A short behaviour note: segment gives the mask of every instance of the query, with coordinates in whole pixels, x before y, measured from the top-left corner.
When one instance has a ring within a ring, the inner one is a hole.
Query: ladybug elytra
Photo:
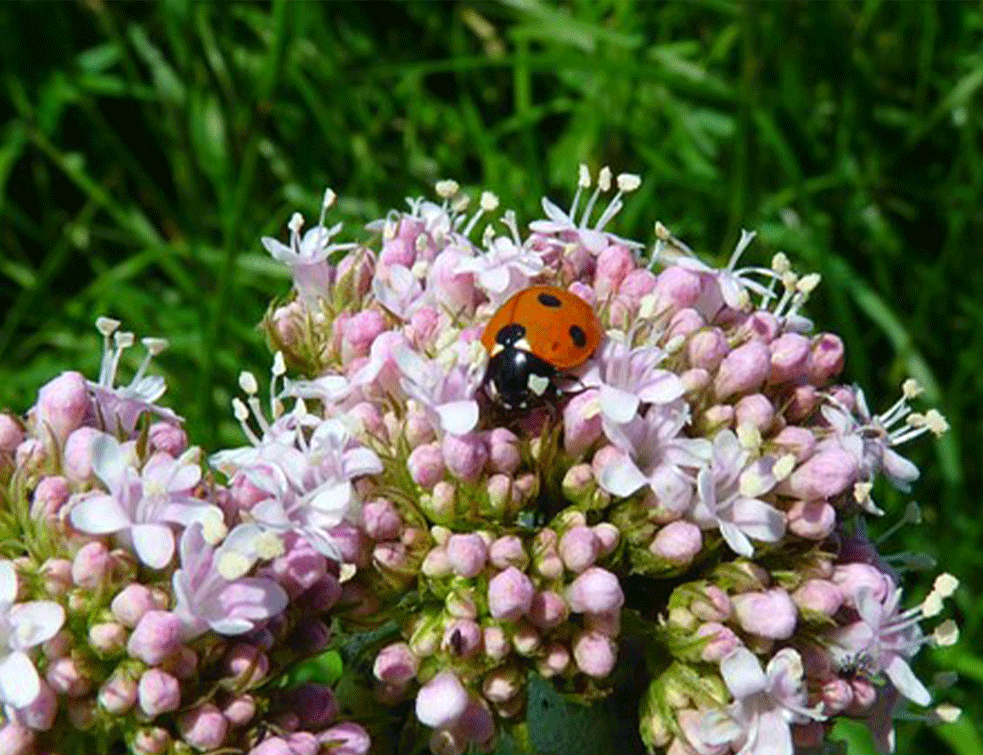
[[[491,398],[508,409],[524,409],[556,392],[554,381],[557,376],[585,362],[593,353],[602,339],[601,326],[593,309],[587,302],[569,291],[552,286],[540,285],[527,288],[514,295],[493,315],[480,338],[490,357],[485,379]]]

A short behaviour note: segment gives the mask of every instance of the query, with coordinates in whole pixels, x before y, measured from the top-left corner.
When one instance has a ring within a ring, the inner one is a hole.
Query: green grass
[[[256,325],[272,296],[285,294],[289,283],[258,244],[260,235],[281,235],[294,208],[314,216],[324,186],[340,195],[339,213],[353,228],[447,176],[472,189],[492,188],[527,221],[535,216],[541,194],[569,198],[579,161],[641,173],[646,181],[615,224],[617,233],[647,239],[656,218],[706,254],[723,258],[744,227],[758,229],[757,260],[784,249],[800,268],[820,271],[825,281],[810,314],[848,342],[847,376],[865,387],[876,408],[891,403],[904,376],[917,376],[953,427],[939,444],[919,442],[910,454],[926,471],[916,490],[926,523],[896,536],[888,545],[925,550],[964,581],[957,598],[964,642],[927,659],[963,675],[950,697],[967,711],[961,723],[936,729],[901,728],[903,752],[980,753],[983,609],[975,600],[981,586],[981,373],[983,342],[983,12],[978,4],[916,2],[666,3],[601,0],[391,4],[239,3],[109,4],[94,0],[77,4],[1,4],[0,23],[7,30],[0,67],[0,406],[26,409],[40,384],[68,365],[94,376],[99,355],[93,322],[98,315],[115,316],[140,335],[167,335],[173,347],[156,361],[196,441],[211,446],[238,441],[228,406],[240,369],[267,370],[268,354]],[[907,500],[884,490],[881,499],[899,513]]]

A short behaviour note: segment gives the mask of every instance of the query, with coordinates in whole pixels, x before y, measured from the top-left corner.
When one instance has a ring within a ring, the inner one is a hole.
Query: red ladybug
[[[480,339],[491,356],[484,380],[491,398],[508,409],[523,409],[556,394],[555,378],[564,372],[580,365],[592,355],[602,339],[601,325],[591,306],[575,294],[553,286],[540,285],[526,288],[513,296],[492,316]]]

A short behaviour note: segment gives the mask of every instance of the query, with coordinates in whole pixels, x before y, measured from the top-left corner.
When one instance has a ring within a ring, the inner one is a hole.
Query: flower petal
[[[915,676],[906,660],[901,655],[895,655],[885,669],[885,673],[900,693],[917,704],[923,706],[928,706],[931,702],[931,695],[920,680]]]
[[[70,510],[69,516],[71,523],[77,530],[91,534],[109,534],[126,528],[131,525],[131,519],[114,497],[104,494],[94,494],[76,501]]]
[[[764,691],[767,687],[768,681],[759,661],[753,653],[744,647],[738,647],[725,657],[721,662],[721,675],[736,701]]]
[[[155,569],[161,569],[169,563],[173,555],[175,548],[173,532],[167,525],[159,524],[139,524],[133,526],[130,530],[135,552],[141,561],[148,566]]]
[[[17,605],[12,608],[9,615],[9,620],[14,630],[9,639],[11,648],[17,650],[26,650],[50,639],[60,630],[65,620],[65,610],[58,604],[51,601],[33,601]]]
[[[735,501],[732,508],[731,521],[748,537],[764,542],[776,542],[784,535],[786,526],[786,518],[783,513],[765,502],[757,499],[739,497]]]
[[[627,423],[636,415],[640,402],[639,397],[633,394],[605,383],[600,386],[600,399],[601,409],[604,414],[616,423],[623,424]]]
[[[598,484],[603,490],[617,496],[628,497],[648,483],[648,478],[644,476],[635,464],[629,460],[612,464],[602,469],[598,478]]]
[[[443,430],[453,435],[463,435],[473,430],[479,419],[479,410],[477,402],[473,400],[463,400],[445,403],[435,407]]]
[[[40,692],[40,680],[36,669],[27,654],[16,650],[0,660],[0,701],[16,708],[22,708],[34,702]]]
[[[12,562],[8,560],[2,560],[0,563],[0,604],[11,604],[16,599],[18,586],[16,570]]]

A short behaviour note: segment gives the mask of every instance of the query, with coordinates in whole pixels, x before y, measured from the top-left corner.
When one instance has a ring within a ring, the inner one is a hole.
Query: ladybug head
[[[489,361],[485,377],[485,381],[490,397],[497,403],[508,409],[525,409],[542,403],[546,397],[555,394],[554,378],[556,374],[555,368],[546,361],[523,349],[510,345],[499,348]]]

